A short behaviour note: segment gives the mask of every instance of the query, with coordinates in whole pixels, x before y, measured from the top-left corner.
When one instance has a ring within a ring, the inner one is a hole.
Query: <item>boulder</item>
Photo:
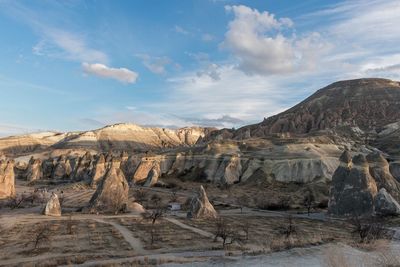
[[[16,192],[15,191],[15,183],[14,164],[14,160],[4,161],[5,160],[0,160],[0,199],[10,198],[15,196]]]
[[[42,161],[39,159],[33,159],[29,161],[29,164],[27,168],[26,177],[27,181],[32,182],[43,178],[42,165]]]
[[[51,196],[47,203],[43,212],[44,215],[51,216],[61,216],[61,208],[58,196],[53,192],[51,195]]]
[[[191,201],[190,206],[190,210],[187,215],[188,218],[217,218],[218,216],[217,212],[209,201],[203,186],[200,186],[199,192],[198,193]]]
[[[84,210],[90,213],[116,213],[123,212],[127,210],[128,202],[128,194],[129,186],[121,170],[113,165],[111,165],[102,181],[98,186],[96,191],[89,202],[89,206]]]
[[[375,213],[380,216],[387,216],[400,215],[400,206],[398,202],[387,192],[385,188],[381,188],[376,196],[374,200]]]
[[[330,195],[329,208],[328,210],[330,214],[341,216],[358,215],[369,215],[373,213],[373,200],[377,192],[377,186],[374,179],[369,172],[369,165],[364,155],[355,155],[350,162],[346,150],[340,158],[340,164],[333,175]]]

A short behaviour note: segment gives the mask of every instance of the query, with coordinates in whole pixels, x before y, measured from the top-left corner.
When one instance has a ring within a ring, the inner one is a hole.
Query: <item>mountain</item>
[[[198,139],[217,129],[214,128],[188,127],[177,129],[158,128],[154,127],[152,128],[142,127],[134,124],[122,123],[120,124],[111,125],[103,128],[91,131],[61,133],[51,132],[38,133],[18,136],[13,136],[0,139],[0,151],[9,154],[20,154],[36,152],[52,149],[82,149],[99,151],[120,150],[125,150],[139,152],[184,146],[190,146],[196,143]]]
[[[315,92],[315,93],[300,103],[289,109],[279,114],[265,119],[261,123],[243,127],[232,133],[234,137],[238,138],[257,137],[263,137],[273,134],[280,133],[307,134],[323,130],[336,128],[342,126],[358,127],[363,131],[379,131],[386,125],[400,120],[400,82],[375,78],[365,78],[363,79],[349,80],[336,82]]]

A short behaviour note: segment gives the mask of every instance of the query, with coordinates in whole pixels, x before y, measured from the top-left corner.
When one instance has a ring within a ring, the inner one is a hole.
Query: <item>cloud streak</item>
[[[103,64],[97,63],[92,64],[86,63],[82,63],[82,67],[85,73],[94,75],[100,77],[114,79],[119,81],[123,83],[131,83],[131,84],[135,83],[138,77],[138,73],[135,72],[125,68],[112,68],[107,66]]]

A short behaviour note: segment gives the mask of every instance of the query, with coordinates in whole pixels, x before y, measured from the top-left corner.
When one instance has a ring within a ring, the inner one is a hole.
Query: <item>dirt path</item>
[[[129,243],[136,253],[141,254],[146,254],[146,251],[141,243],[141,241],[133,236],[130,230],[123,226],[114,222],[108,221],[106,221],[102,219],[96,218],[92,218],[92,220],[102,223],[109,224],[111,225],[119,231],[127,242]]]
[[[215,236],[215,234],[202,230],[198,228],[193,227],[185,224],[177,220],[177,219],[165,217],[165,221],[166,220],[182,228],[189,230],[205,237],[212,238],[216,237]]]

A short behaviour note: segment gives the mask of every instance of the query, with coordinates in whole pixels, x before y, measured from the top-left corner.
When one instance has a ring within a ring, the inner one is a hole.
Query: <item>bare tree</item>
[[[240,208],[242,214],[243,211],[243,209],[247,204],[248,206],[249,200],[249,198],[245,195],[241,195],[243,196],[238,197],[236,201]]]
[[[143,219],[151,221],[150,235],[151,241],[151,245],[153,245],[155,240],[156,232],[156,230],[155,225],[157,220],[163,217],[164,213],[165,215],[166,208],[161,206],[160,203],[159,201],[155,209],[150,212],[148,212],[142,213],[142,217]]]
[[[218,218],[215,223],[215,228],[216,226],[214,241],[217,241],[219,237],[222,241],[222,247],[225,249],[226,245],[234,243],[235,241],[239,241],[239,243],[242,239],[238,233],[222,218]]]
[[[288,238],[292,235],[297,233],[297,228],[294,222],[292,215],[289,214],[286,218],[286,222],[284,226],[279,227],[279,232],[287,238]]]
[[[32,236],[33,250],[35,250],[39,248],[43,243],[48,243],[50,240],[51,232],[50,228],[48,224],[41,224],[37,226]]]
[[[151,198],[152,204],[153,204],[157,207],[156,208],[160,207],[161,202],[161,198],[158,194],[154,193],[156,194],[153,194]]]
[[[143,205],[145,201],[146,202],[147,201],[148,193],[147,191],[141,188],[140,188],[136,190],[134,194],[135,198],[136,201]]]
[[[380,222],[375,219],[371,219],[363,218],[360,216],[355,214],[350,218],[349,222],[353,225],[353,228],[352,233],[356,235],[360,243],[370,243],[375,241],[376,240],[385,238],[387,234],[387,231],[381,222]]]
[[[171,190],[171,194],[170,201],[172,202],[176,202],[178,198],[177,194],[177,190],[178,189],[174,188]]]
[[[309,188],[307,191],[305,196],[303,200],[303,205],[307,208],[307,212],[308,216],[310,215],[310,211],[313,206],[314,206],[315,202],[315,197],[311,189]]]

